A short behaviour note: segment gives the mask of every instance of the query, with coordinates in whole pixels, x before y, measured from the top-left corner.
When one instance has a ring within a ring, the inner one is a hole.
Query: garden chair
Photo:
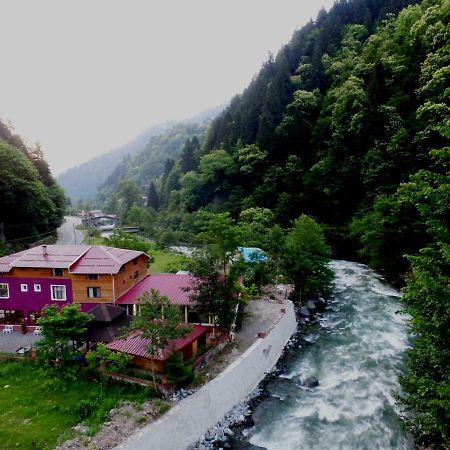
[[[12,334],[14,331],[14,329],[12,325],[5,325],[3,329],[3,334]]]

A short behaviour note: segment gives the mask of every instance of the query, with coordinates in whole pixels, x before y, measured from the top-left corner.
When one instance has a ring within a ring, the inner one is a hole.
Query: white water
[[[254,411],[255,428],[249,431],[248,440],[253,444],[272,450],[332,450],[336,449],[355,450],[404,450],[413,448],[411,440],[403,431],[397,418],[393,392],[398,389],[397,376],[402,367],[402,359],[408,344],[406,318],[396,313],[401,307],[399,292],[388,285],[375,273],[363,265],[344,261],[333,261],[332,266],[336,276],[328,307],[308,332],[299,349],[292,353],[288,363],[289,370],[268,386],[271,396],[262,402]],[[316,376],[320,383],[319,387],[310,390],[300,387],[300,381],[309,376]]]

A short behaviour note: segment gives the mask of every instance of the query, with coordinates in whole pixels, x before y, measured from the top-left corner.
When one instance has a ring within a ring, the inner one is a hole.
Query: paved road
[[[57,244],[64,245],[68,245],[81,244],[83,240],[83,233],[80,231],[75,229],[75,225],[81,224],[81,219],[77,217],[71,216],[65,216],[65,220],[63,224],[59,227],[57,231],[58,237]]]

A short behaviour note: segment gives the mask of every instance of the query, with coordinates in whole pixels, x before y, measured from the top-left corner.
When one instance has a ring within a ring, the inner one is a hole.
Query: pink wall
[[[33,311],[39,311],[45,306],[51,304],[55,304],[59,306],[63,306],[73,302],[72,284],[70,279],[58,278],[32,278],[0,277],[0,283],[8,283],[9,287],[9,299],[0,298],[0,310],[16,310],[23,311],[27,323],[28,312]],[[66,295],[67,299],[64,301],[55,301],[51,300],[51,285],[62,285],[66,286]],[[21,284],[28,284],[28,292],[21,292]],[[39,284],[41,287],[41,292],[35,292],[34,288],[34,284]]]

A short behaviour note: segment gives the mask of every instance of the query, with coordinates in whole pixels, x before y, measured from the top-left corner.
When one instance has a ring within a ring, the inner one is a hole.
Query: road
[[[81,244],[83,240],[84,236],[82,232],[75,229],[75,225],[81,224],[81,219],[77,217],[71,216],[65,216],[65,220],[63,224],[59,227],[57,231],[58,237],[57,244],[62,245],[68,245]]]

